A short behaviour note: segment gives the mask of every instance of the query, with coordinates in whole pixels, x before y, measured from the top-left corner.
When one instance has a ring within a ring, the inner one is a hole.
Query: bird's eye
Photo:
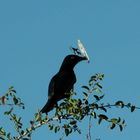
[[[71,56],[71,59],[75,59],[75,57],[73,56]]]

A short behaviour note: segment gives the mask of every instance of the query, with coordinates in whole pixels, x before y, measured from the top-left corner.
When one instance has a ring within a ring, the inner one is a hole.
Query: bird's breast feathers
[[[70,72],[60,72],[55,75],[51,80],[50,85],[49,83],[49,87],[48,92],[50,99],[52,95],[53,97],[58,99],[58,101],[61,97],[62,99],[65,94],[66,93],[70,92],[71,89],[73,89],[74,84],[76,81],[76,77],[74,73],[74,71]]]

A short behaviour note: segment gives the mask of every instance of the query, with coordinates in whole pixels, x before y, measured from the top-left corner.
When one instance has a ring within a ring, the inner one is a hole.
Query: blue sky
[[[32,119],[34,113],[43,106],[47,99],[47,88],[51,77],[57,72],[64,57],[70,53],[69,46],[76,46],[77,39],[81,39],[85,45],[91,60],[89,64],[83,62],[78,65],[75,70],[78,80],[74,89],[79,91],[80,87],[88,81],[89,77],[95,73],[101,72],[105,74],[105,79],[103,83],[104,91],[106,94],[104,102],[112,102],[118,100],[122,100],[134,103],[138,106],[140,106],[139,98],[140,98],[139,86],[140,72],[140,54],[139,56],[140,48],[140,0],[105,0],[90,0],[86,1],[80,0],[73,0],[69,1],[61,0],[57,1],[51,0],[43,0],[39,1],[35,0],[25,1],[14,0],[12,1],[0,1],[0,66],[0,94],[4,93],[7,90],[9,86],[13,85],[25,103],[26,109],[22,114],[24,119],[25,127],[28,126],[28,121]],[[119,140],[129,140],[138,139],[140,136],[139,131],[140,127],[138,124],[140,114],[139,110],[131,114],[128,110],[112,110],[109,112],[111,117],[116,117],[120,116],[126,119],[127,122],[127,126],[122,133],[117,129],[112,131],[108,129],[108,124],[99,125],[93,121],[92,138],[101,138],[101,140]],[[60,135],[49,131],[47,127],[45,126],[35,132],[32,139],[35,140],[41,139],[43,140],[47,138],[57,140]],[[74,134],[67,138],[65,138],[66,140],[81,139],[85,139],[87,125],[86,121],[80,124],[83,131],[82,135]]]

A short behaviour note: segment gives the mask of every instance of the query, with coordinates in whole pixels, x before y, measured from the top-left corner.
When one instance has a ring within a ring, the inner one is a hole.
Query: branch
[[[50,119],[46,117],[42,120],[43,119],[39,120],[39,123],[38,124],[34,124],[34,121],[30,121],[31,125],[31,127],[27,128],[26,127],[26,131],[18,136],[16,139],[17,140],[19,140],[23,138],[29,134],[31,134],[33,130],[35,130],[43,125],[48,124],[50,122],[57,121],[63,119],[72,119],[68,117],[72,115],[73,114],[64,114],[66,115],[59,116],[55,116],[51,118]],[[39,117],[43,117],[40,115],[43,115],[39,113],[37,114],[41,116]]]
[[[88,132],[87,136],[87,140],[91,140],[91,117],[93,116],[90,115],[89,119]]]

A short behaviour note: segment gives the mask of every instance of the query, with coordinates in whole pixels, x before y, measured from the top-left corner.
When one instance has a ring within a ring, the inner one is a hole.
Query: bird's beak
[[[90,60],[85,56],[81,58],[83,59],[81,60],[86,60],[89,64]]]
[[[90,61],[90,60],[86,58],[88,64]]]
[[[87,55],[87,52],[85,56],[87,61],[89,64],[90,60],[88,54]]]

